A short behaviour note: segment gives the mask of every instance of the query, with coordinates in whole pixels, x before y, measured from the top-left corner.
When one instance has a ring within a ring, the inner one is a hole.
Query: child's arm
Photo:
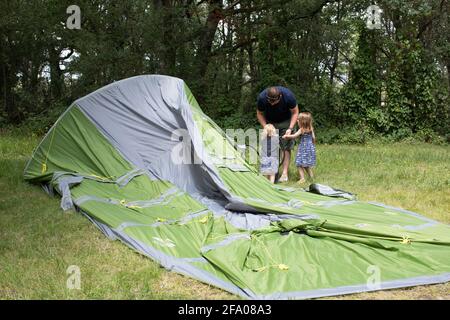
[[[316,138],[315,133],[313,127],[312,130],[312,138],[313,144],[316,144]]]
[[[286,134],[281,138],[288,139],[294,139],[298,137],[302,134],[302,130],[300,129],[294,134],[286,135]]]

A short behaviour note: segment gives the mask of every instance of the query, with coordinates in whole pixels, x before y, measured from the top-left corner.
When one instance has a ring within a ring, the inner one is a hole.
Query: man
[[[279,182],[288,182],[288,170],[291,154],[294,144],[294,140],[289,140],[281,138],[286,134],[291,134],[294,130],[298,117],[299,111],[295,96],[289,89],[281,86],[267,88],[260,93],[257,100],[257,119],[263,128],[268,124],[274,125],[279,131],[280,143],[279,143],[284,156],[282,176],[280,177]]]

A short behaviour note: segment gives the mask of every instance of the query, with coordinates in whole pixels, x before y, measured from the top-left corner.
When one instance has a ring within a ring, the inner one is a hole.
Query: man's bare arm
[[[294,128],[298,118],[299,112],[298,104],[295,108],[291,109],[290,108],[291,114],[291,119],[289,128]]]
[[[257,110],[257,117],[258,121],[264,129],[265,125],[266,127],[267,122],[264,115],[262,111]]]

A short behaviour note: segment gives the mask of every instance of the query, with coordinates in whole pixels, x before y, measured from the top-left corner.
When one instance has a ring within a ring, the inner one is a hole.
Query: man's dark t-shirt
[[[296,99],[293,93],[288,89],[278,85],[278,89],[282,95],[281,99],[279,103],[273,106],[271,106],[267,100],[267,89],[263,90],[258,96],[257,103],[257,109],[263,113],[268,123],[278,123],[286,121],[291,118],[291,113],[290,109],[294,109],[297,104]]]

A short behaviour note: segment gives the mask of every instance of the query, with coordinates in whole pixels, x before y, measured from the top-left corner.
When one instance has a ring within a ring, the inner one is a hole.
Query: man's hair
[[[276,87],[269,87],[267,91],[267,97],[270,99],[275,99],[279,98],[280,94],[280,90]]]

